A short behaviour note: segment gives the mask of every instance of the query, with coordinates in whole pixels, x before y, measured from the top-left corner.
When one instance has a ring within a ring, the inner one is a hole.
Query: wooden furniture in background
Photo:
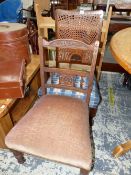
[[[26,85],[27,91],[28,91],[23,99],[1,99],[0,102],[0,148],[5,148],[5,146],[4,139],[6,135],[14,125],[15,124],[17,123],[29,109],[33,104],[37,97],[37,91],[40,86],[40,79],[39,66],[40,68],[39,61],[39,56],[37,55],[32,55],[31,58],[31,63],[28,64],[26,68]]]
[[[38,54],[39,53],[38,44],[38,30],[36,25],[35,22],[30,19],[27,18],[26,25],[27,23],[28,34],[28,38],[31,50],[31,53],[34,54]]]
[[[34,0],[34,1],[35,4],[39,4],[41,9],[44,10],[48,10],[49,12],[50,8],[50,0]]]
[[[59,9],[70,10],[77,9],[77,6],[80,5],[80,0],[56,0],[58,1],[54,0],[51,0],[52,4],[54,2],[55,5],[56,3],[55,8],[55,9]]]
[[[116,61],[130,74],[131,74],[131,27],[122,30],[118,32],[113,36],[111,40],[110,45],[111,52]],[[131,150],[131,140],[130,140],[125,143],[117,146],[113,151],[113,156],[118,157],[122,155],[128,151]]]
[[[121,30],[114,35],[111,40],[110,45],[110,49],[113,56],[116,61],[130,74],[131,74],[131,27]]]
[[[103,19],[103,24],[101,36],[101,43],[99,48],[99,52],[97,61],[96,72],[96,76],[98,82],[100,79],[101,72],[103,60],[105,52],[106,45],[107,41],[108,34],[110,22],[112,13],[112,7],[110,7],[107,15],[106,19]]]
[[[118,31],[128,27],[131,27],[131,3],[120,3],[116,2],[118,3],[114,4],[113,9],[114,12],[111,18],[111,24],[109,30],[111,32],[118,32]],[[121,14],[116,14],[115,12],[119,13],[118,12]],[[124,11],[124,15],[123,13]]]
[[[50,17],[43,17],[41,14],[42,10],[40,6],[40,4],[36,3],[35,4],[35,9],[37,21],[38,31],[38,35],[48,39],[48,29],[50,28],[54,30],[55,30],[55,21]]]
[[[130,17],[131,11],[131,3],[126,3],[118,0],[116,4],[116,0],[113,1],[113,0],[112,0],[110,4],[111,7],[112,5],[112,13],[113,11],[111,18],[111,22],[109,28],[109,32],[117,32],[122,29],[129,27],[131,27],[131,15]],[[95,9],[101,9],[105,11],[106,11],[106,1],[104,0],[94,0],[94,5]]]
[[[79,1],[77,0],[68,0],[68,9],[71,10],[76,9],[79,4]]]

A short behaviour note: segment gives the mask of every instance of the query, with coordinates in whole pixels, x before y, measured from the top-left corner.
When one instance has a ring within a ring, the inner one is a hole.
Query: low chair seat
[[[70,96],[72,97],[81,99],[85,101],[86,97],[86,95],[84,93],[80,92],[78,92],[70,90],[54,88],[50,87],[52,88],[47,88],[47,94],[53,95],[57,95]],[[100,102],[100,94],[96,80],[94,78],[92,90],[90,98],[89,107],[92,108],[97,108]],[[77,76],[75,82],[75,86],[79,88],[86,89],[87,89],[88,85],[88,80],[85,76],[83,79],[83,83],[82,88],[80,83],[81,77],[79,76]],[[59,84],[59,75],[57,74],[53,74],[48,80],[48,84],[51,84],[51,80],[53,84]],[[38,96],[42,96],[42,92],[41,87],[38,91]]]
[[[92,156],[90,136],[89,129],[89,117],[87,105],[86,103],[79,99],[64,96],[52,95],[45,95],[40,98],[36,103],[25,115],[9,133],[6,137],[5,142],[8,147],[12,149],[31,154],[42,157],[47,159],[56,161],[71,165],[88,170],[90,170],[92,161]]]

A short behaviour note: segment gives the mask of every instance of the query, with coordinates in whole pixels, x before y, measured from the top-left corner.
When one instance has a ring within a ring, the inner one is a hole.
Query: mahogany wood
[[[102,33],[101,38],[101,45],[99,49],[99,52],[97,60],[97,66],[96,70],[97,74],[96,73],[97,81],[99,81],[101,73],[101,69],[103,61],[105,51],[107,40],[109,28],[111,16],[112,14],[112,7],[110,7],[108,13],[107,20],[103,20],[103,25],[105,30],[106,31]]]
[[[11,150],[17,160],[19,164],[23,164],[25,161],[24,154],[15,150]]]
[[[80,175],[88,175],[89,173],[89,171],[82,169],[80,169]]]

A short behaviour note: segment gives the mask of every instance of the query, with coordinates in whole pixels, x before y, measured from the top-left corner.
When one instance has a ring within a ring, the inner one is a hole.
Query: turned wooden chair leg
[[[25,161],[24,154],[20,152],[13,150],[11,150],[11,151],[15,157],[17,159],[18,163],[23,164]]]
[[[94,119],[91,117],[89,117],[89,125],[92,127],[94,124]]]
[[[93,126],[94,124],[94,117],[95,117],[97,112],[97,108],[89,108],[89,120],[90,126]]]
[[[95,117],[97,112],[97,108],[89,108],[89,117],[93,118],[94,117]]]
[[[80,169],[80,175],[88,175],[89,173],[90,172],[84,169]]]

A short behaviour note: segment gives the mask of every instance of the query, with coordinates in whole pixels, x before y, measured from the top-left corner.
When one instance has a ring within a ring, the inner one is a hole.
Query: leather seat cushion
[[[92,161],[92,156],[90,136],[89,129],[89,118],[88,109],[85,102],[81,100],[70,97],[54,95],[47,95],[41,97],[36,103],[25,115],[14,127],[9,133],[6,137],[5,142],[8,147],[12,149],[31,154],[52,160],[60,162],[82,168],[90,170]]]

